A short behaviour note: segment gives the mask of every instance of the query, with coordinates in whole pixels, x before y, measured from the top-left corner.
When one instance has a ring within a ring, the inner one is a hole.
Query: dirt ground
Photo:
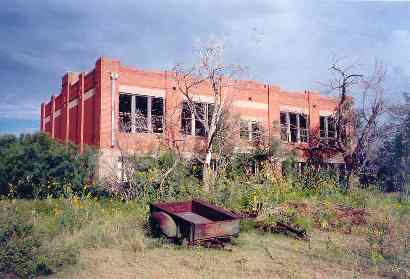
[[[273,235],[264,235],[254,232],[244,232],[239,238],[235,239],[230,251],[201,248],[183,248],[172,245],[160,245],[156,248],[145,244],[138,247],[133,253],[128,249],[110,248],[100,248],[81,251],[80,259],[78,264],[53,275],[47,278],[77,278],[81,279],[102,278],[188,278],[192,279],[201,278],[338,278],[378,278],[376,274],[368,270],[364,273],[360,265],[354,256],[343,252],[348,246],[357,247],[361,245],[362,241],[350,235],[332,235],[317,233],[310,243],[293,239],[285,236]]]

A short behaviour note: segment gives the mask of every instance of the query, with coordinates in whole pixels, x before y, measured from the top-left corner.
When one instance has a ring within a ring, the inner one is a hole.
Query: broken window
[[[303,114],[300,114],[299,117],[299,129],[300,133],[299,138],[300,136],[300,142],[308,142],[309,131],[308,128],[308,120],[307,115]]]
[[[119,98],[119,109],[120,127],[121,131],[128,133],[130,133],[132,128],[131,129],[132,124],[131,119],[131,112],[132,96],[130,95],[125,94],[121,94]]]
[[[196,103],[194,104],[195,108],[195,116],[194,114],[195,121],[195,135],[200,136],[206,136],[206,129],[205,125],[206,125],[205,121],[207,121],[207,119],[206,114],[207,116],[206,107],[207,107],[206,104],[202,103]]]
[[[163,132],[163,119],[164,111],[163,98],[157,97],[137,95],[120,94],[119,99],[119,109],[120,131],[128,133],[133,133],[150,132],[159,133]]]
[[[281,139],[284,141],[288,141],[288,128],[289,126],[288,113],[282,112],[280,114],[280,119],[281,135]]]
[[[256,121],[252,121],[251,123],[250,140],[256,141],[254,140],[260,140],[262,135],[262,127],[261,123]]]
[[[240,123],[240,138],[243,139],[249,140],[250,139],[249,128],[249,122],[247,121],[241,120]]]
[[[282,140],[288,142],[300,143],[301,142],[308,142],[309,126],[308,115],[299,113],[287,112],[280,112],[281,137]]]
[[[213,104],[203,103],[196,103],[198,102],[193,103],[193,109],[189,106],[188,102],[183,102],[182,106],[181,121],[182,133],[188,135],[204,136],[203,137],[207,136],[207,131],[206,127],[210,125],[211,123],[214,106]]]
[[[320,116],[320,135],[321,141],[328,143],[334,143],[334,139],[335,139],[337,135],[336,132],[336,124],[335,119],[331,116]]]
[[[164,106],[163,99],[158,97],[153,97],[152,99],[151,114],[152,122],[151,120],[152,131],[155,133],[162,133],[163,131],[163,118]]]
[[[145,132],[149,131],[148,122],[148,97],[144,96],[142,96],[134,95],[133,98],[135,98],[135,113],[133,113],[134,118],[133,123],[134,130],[138,133]]]
[[[297,119],[298,115],[295,113],[289,113],[290,123],[290,136],[291,142],[298,142],[298,132]]]
[[[336,126],[335,119],[332,117],[328,117],[328,137],[331,138],[335,138],[336,136]]]
[[[189,135],[192,134],[192,126],[193,115],[188,103],[184,102],[183,101],[181,117],[181,121],[182,133],[185,134]]]
[[[245,139],[251,141],[259,140],[261,138],[263,130],[262,125],[260,122],[252,120],[241,120],[240,123],[240,138]]]

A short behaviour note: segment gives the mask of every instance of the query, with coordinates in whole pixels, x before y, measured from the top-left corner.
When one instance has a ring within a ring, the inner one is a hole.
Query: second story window
[[[255,141],[260,139],[262,135],[263,131],[262,124],[261,122],[250,120],[252,121],[246,120],[241,120],[240,123],[240,138],[243,139],[251,141]]]
[[[207,136],[207,131],[206,126],[207,128],[211,124],[214,105],[207,103],[201,103],[197,102],[193,103],[193,108],[191,108],[188,102],[183,102],[182,107],[181,119],[181,123],[182,133],[186,135],[200,136],[204,137]]]
[[[309,130],[309,126],[308,115],[300,113],[286,112],[280,112],[281,139],[284,141],[289,142],[295,143],[308,142]]]
[[[130,133],[142,133],[146,132],[163,133],[164,104],[163,103],[163,98],[159,97],[138,95],[120,94],[119,101],[119,128],[121,132]]]
[[[330,143],[334,143],[334,141],[337,135],[336,130],[336,124],[335,119],[331,116],[320,116],[320,138],[322,142]]]

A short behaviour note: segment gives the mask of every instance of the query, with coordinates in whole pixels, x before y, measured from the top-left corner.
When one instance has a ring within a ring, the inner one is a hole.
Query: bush
[[[56,197],[64,194],[64,186],[68,186],[75,192],[79,193],[85,184],[90,184],[90,180],[94,172],[96,154],[93,150],[89,149],[83,154],[79,153],[75,146],[71,145],[60,144],[50,138],[45,134],[38,133],[22,135],[18,138],[14,136],[0,136],[0,195],[22,198],[44,198],[50,195]]]
[[[19,278],[30,278],[40,274],[48,274],[52,272],[50,262],[60,266],[62,258],[56,255],[49,255],[48,251],[42,244],[40,237],[34,231],[33,224],[27,216],[23,216],[18,212],[16,208],[11,205],[3,205],[0,214],[0,276],[13,275]],[[71,261],[75,261],[76,257],[71,257]],[[61,254],[67,254],[68,250]],[[73,256],[73,250],[70,255]]]
[[[199,181],[193,174],[193,166],[189,162],[181,160],[177,160],[175,155],[171,152],[165,152],[160,154],[157,158],[150,156],[140,156],[136,155],[127,157],[124,163],[124,171],[127,178],[127,182],[119,182],[116,176],[105,183],[109,185],[109,192],[114,196],[124,200],[130,200],[135,199],[140,201],[145,204],[154,201],[178,200],[201,196],[202,190]]]
[[[307,165],[304,169],[302,173],[297,175],[295,183],[297,187],[301,188],[301,190],[305,191],[311,194],[318,194],[325,195],[337,191],[341,190],[340,186],[337,179],[337,173],[333,170],[316,169],[313,165]]]

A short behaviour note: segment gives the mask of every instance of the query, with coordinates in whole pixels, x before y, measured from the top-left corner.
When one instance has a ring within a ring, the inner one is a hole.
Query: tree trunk
[[[203,175],[204,187],[205,191],[209,192],[212,184],[212,180],[213,176],[211,165],[212,154],[211,150],[208,150],[206,154],[206,156],[203,168]]]
[[[352,184],[353,182],[352,178],[353,172],[353,159],[351,155],[350,154],[344,156],[345,168],[345,177],[344,186],[347,191],[352,188]]]

